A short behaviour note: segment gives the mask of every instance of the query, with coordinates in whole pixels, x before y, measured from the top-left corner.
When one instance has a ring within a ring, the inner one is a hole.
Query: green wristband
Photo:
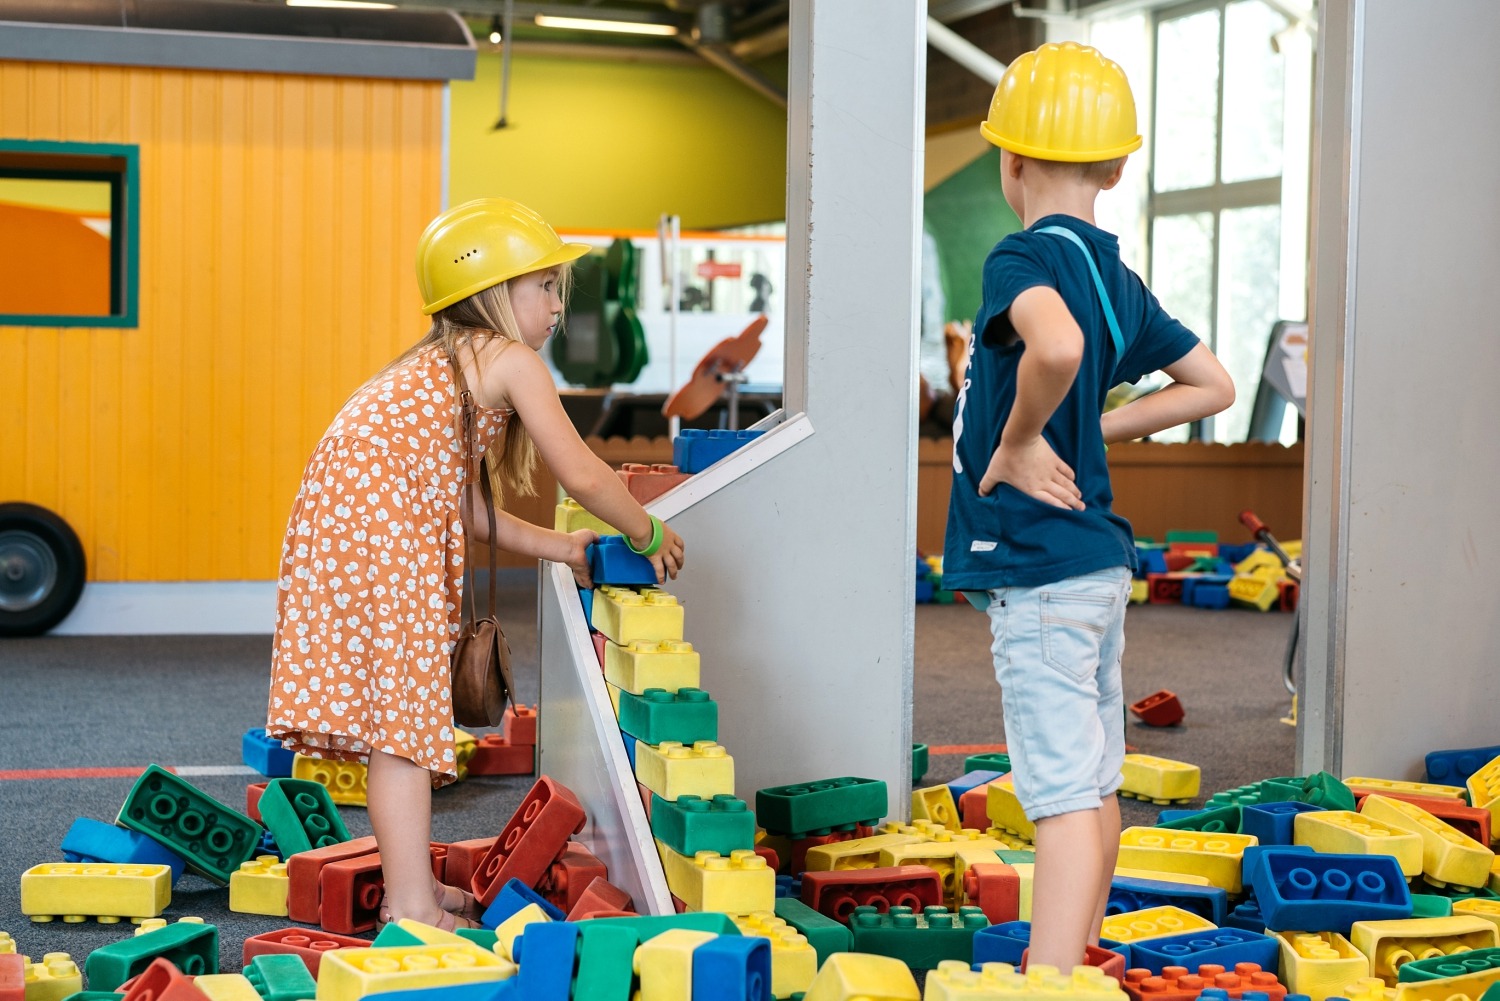
[[[632,552],[645,557],[650,557],[656,554],[662,545],[664,534],[664,526],[662,521],[655,516],[650,516],[652,527],[652,534],[648,545],[643,549],[637,549],[629,536],[625,537],[628,546]]]

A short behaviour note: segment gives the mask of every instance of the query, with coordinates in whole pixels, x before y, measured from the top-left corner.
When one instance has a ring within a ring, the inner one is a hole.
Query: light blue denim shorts
[[[1002,691],[1006,737],[1016,795],[1030,820],[1101,807],[1102,799],[1119,789],[1125,750],[1121,661],[1124,645],[1124,615],[1129,597],[1131,572],[1123,566],[1076,576],[1035,588],[1009,587],[988,591],[995,672]]]

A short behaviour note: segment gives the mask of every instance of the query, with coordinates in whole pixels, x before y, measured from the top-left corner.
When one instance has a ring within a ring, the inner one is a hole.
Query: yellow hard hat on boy
[[[1137,132],[1135,103],[1123,69],[1092,47],[1069,42],[1048,44],[1018,57],[1010,64],[997,87],[981,132],[990,143],[1017,154],[1050,161],[1095,162],[1121,157],[1139,148],[1143,139]]]
[[[531,209],[507,198],[487,198],[467,202],[443,212],[429,223],[418,241],[417,274],[425,314],[431,314],[484,289],[529,272],[545,270],[580,258],[592,248],[582,243],[564,243],[552,227]]]

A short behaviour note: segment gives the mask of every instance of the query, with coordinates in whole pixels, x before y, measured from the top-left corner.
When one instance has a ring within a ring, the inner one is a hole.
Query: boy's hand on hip
[[[979,495],[988,497],[998,484],[1005,483],[1038,500],[1064,509],[1083,510],[1084,506],[1072,468],[1062,461],[1043,437],[1039,435],[1026,443],[1012,444],[1003,440],[993,455],[980,484]]]

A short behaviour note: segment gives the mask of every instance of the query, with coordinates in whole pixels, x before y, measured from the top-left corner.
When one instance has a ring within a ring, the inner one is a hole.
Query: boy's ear
[[[1122,178],[1125,166],[1128,159],[1128,155],[1119,158],[1113,170],[1101,186],[1101,190],[1110,190],[1118,184]]]
[[[1014,180],[1020,177],[1025,157],[1002,148],[1001,153],[1001,176],[1008,176]]]

